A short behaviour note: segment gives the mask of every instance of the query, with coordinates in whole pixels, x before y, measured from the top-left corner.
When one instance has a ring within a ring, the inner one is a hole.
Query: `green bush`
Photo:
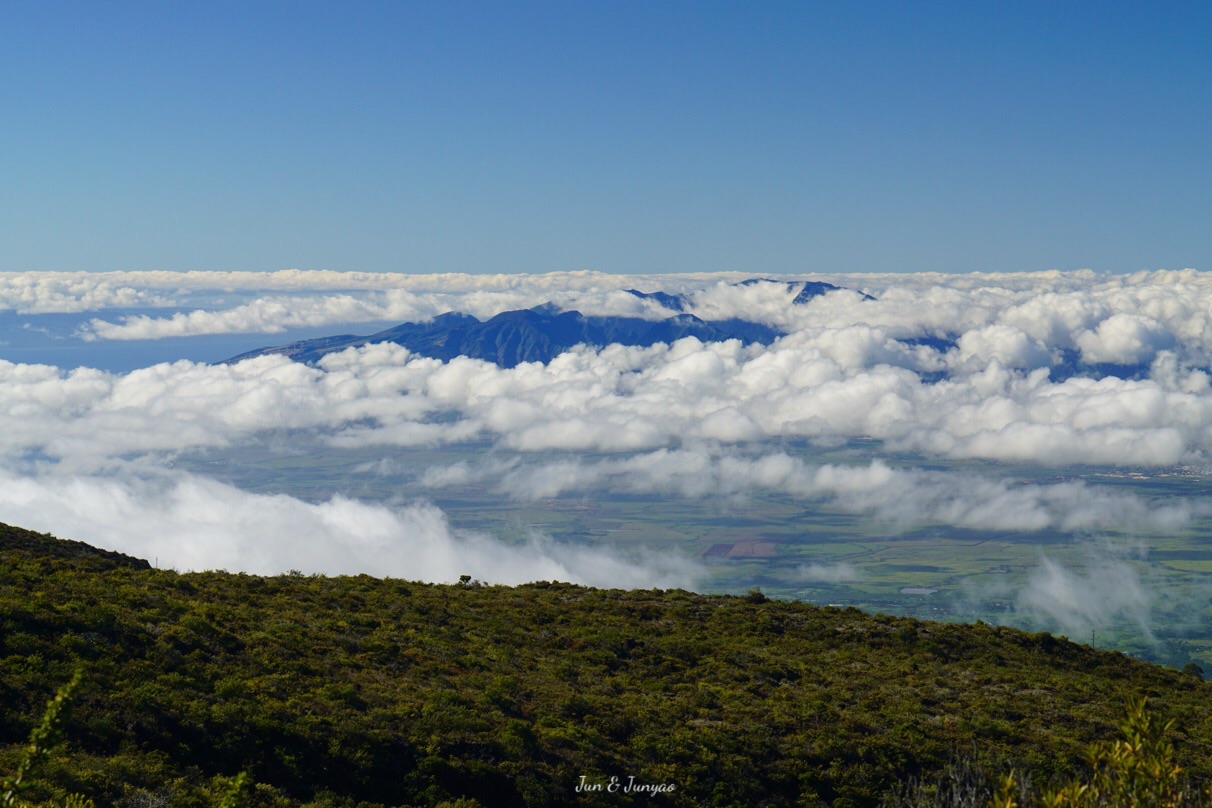
[[[70,794],[61,801],[47,801],[36,803],[26,800],[22,795],[34,789],[39,769],[48,757],[53,746],[59,741],[64,714],[70,705],[72,697],[82,678],[78,670],[71,680],[58,691],[48,704],[39,725],[32,732],[27,746],[15,772],[0,781],[0,808],[83,808],[93,808],[94,802],[80,795]]]
[[[22,795],[39,790],[38,774],[53,748],[62,738],[62,724],[82,679],[82,672],[77,670],[70,681],[62,687],[49,702],[38,725],[31,733],[28,744],[14,773],[0,780],[0,808],[96,808],[93,800],[75,793],[33,802]],[[242,808],[243,794],[248,779],[246,773],[242,772],[231,781],[218,803],[218,808]]]
[[[1083,772],[1062,777],[1060,784],[1037,790],[1023,771],[1011,768],[998,778],[993,778],[969,756],[950,765],[942,777],[932,783],[911,782],[894,798],[885,802],[884,808],[1052,808],[1203,808],[1211,803],[1209,791],[1187,781],[1175,760],[1174,749],[1168,738],[1174,727],[1174,721],[1163,722],[1147,710],[1145,698],[1137,698],[1130,701],[1120,730],[1122,737],[1112,741],[1091,743],[1086,752]]]
[[[992,799],[992,808],[1017,808],[1021,805],[1038,805],[1044,808],[1179,808],[1206,804],[1207,792],[1182,782],[1180,766],[1174,761],[1174,750],[1166,735],[1173,729],[1173,720],[1162,722],[1147,711],[1145,699],[1139,698],[1129,703],[1126,718],[1121,727],[1123,737],[1114,741],[1091,745],[1087,756],[1088,776],[1075,778],[1060,787],[1047,790],[1035,801],[1022,801],[1019,796],[1021,790],[1014,775],[1007,775]]]

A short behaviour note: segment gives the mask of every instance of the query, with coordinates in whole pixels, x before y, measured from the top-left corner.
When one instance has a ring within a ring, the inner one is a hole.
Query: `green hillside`
[[[1130,697],[1146,696],[1151,710],[1179,722],[1174,738],[1179,762],[1195,777],[1212,779],[1212,704],[1208,687],[1195,676],[1054,638],[1001,627],[941,624],[748,597],[704,596],[682,591],[612,591],[550,582],[512,587],[422,584],[391,579],[187,574],[149,568],[146,562],[6,526],[0,529],[0,763],[10,772],[47,699],[81,667],[85,679],[44,778],[52,791],[85,793],[103,806],[208,805],[241,770],[256,784],[249,804],[336,806],[429,805],[462,797],[496,805],[873,805],[907,779],[940,770],[958,753],[996,769],[1012,763],[1040,780],[1073,771],[1090,741],[1113,737]]]

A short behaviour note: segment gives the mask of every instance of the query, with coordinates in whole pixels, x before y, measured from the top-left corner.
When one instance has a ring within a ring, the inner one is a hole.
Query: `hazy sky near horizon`
[[[1206,3],[1050,2],[514,2],[26,2],[6,2],[0,41],[0,166],[0,270],[276,270],[286,268],[421,272],[542,272],[582,268],[621,273],[740,271],[748,273],[1181,269],[1211,269],[1212,85],[1212,6]]]

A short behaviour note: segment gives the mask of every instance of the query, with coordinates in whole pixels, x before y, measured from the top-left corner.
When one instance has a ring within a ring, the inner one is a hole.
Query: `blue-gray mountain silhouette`
[[[341,335],[305,340],[286,345],[255,350],[226,360],[232,362],[263,355],[280,354],[301,362],[313,363],[326,354],[362,345],[385,342],[397,343],[420,355],[446,360],[464,356],[490,361],[508,369],[524,362],[547,362],[579,343],[597,347],[615,344],[646,347],[691,336],[708,343],[738,338],[746,343],[771,344],[781,333],[766,325],[738,319],[707,321],[685,312],[689,302],[685,296],[659,292],[644,293],[630,288],[628,293],[654,301],[679,314],[660,320],[613,316],[586,316],[576,311],[563,311],[551,303],[534,308],[504,312],[484,321],[466,314],[450,312],[423,323],[407,323],[370,335]],[[771,281],[756,279],[741,283],[786,283],[789,292],[799,288],[792,304],[801,304],[812,298],[840,288],[827,283]]]
[[[483,322],[472,316],[454,312],[443,314],[426,323],[406,323],[368,336],[344,335],[306,340],[278,347],[261,349],[234,357],[231,362],[262,355],[283,354],[297,361],[311,363],[332,352],[371,343],[391,342],[405,346],[415,353],[443,360],[464,356],[490,361],[509,369],[523,362],[547,362],[579,343],[599,347],[612,344],[647,346],[693,336],[706,343],[738,338],[746,342],[771,343],[780,334],[768,326],[741,320],[707,322],[687,313],[656,321],[630,317],[587,317],[576,311],[553,313],[531,309],[502,312]]]

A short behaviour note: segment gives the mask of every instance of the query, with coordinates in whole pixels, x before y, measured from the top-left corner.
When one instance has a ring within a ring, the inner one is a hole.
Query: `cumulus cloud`
[[[1095,363],[1139,364],[1152,361],[1160,351],[1172,348],[1175,344],[1175,338],[1164,326],[1150,318],[1128,313],[1116,313],[1099,323],[1096,329],[1084,331],[1078,335],[1076,340],[1085,361]]]
[[[124,273],[119,278],[112,273],[9,272],[0,274],[0,310],[11,310],[28,314],[60,312],[79,312],[115,308],[171,305],[170,298],[156,289],[147,287],[147,278]]]
[[[957,345],[958,353],[961,360],[982,368],[987,366],[992,360],[997,360],[1003,367],[1031,369],[1050,366],[1051,356],[1044,342],[1012,326],[999,323],[968,331],[959,338]]]

